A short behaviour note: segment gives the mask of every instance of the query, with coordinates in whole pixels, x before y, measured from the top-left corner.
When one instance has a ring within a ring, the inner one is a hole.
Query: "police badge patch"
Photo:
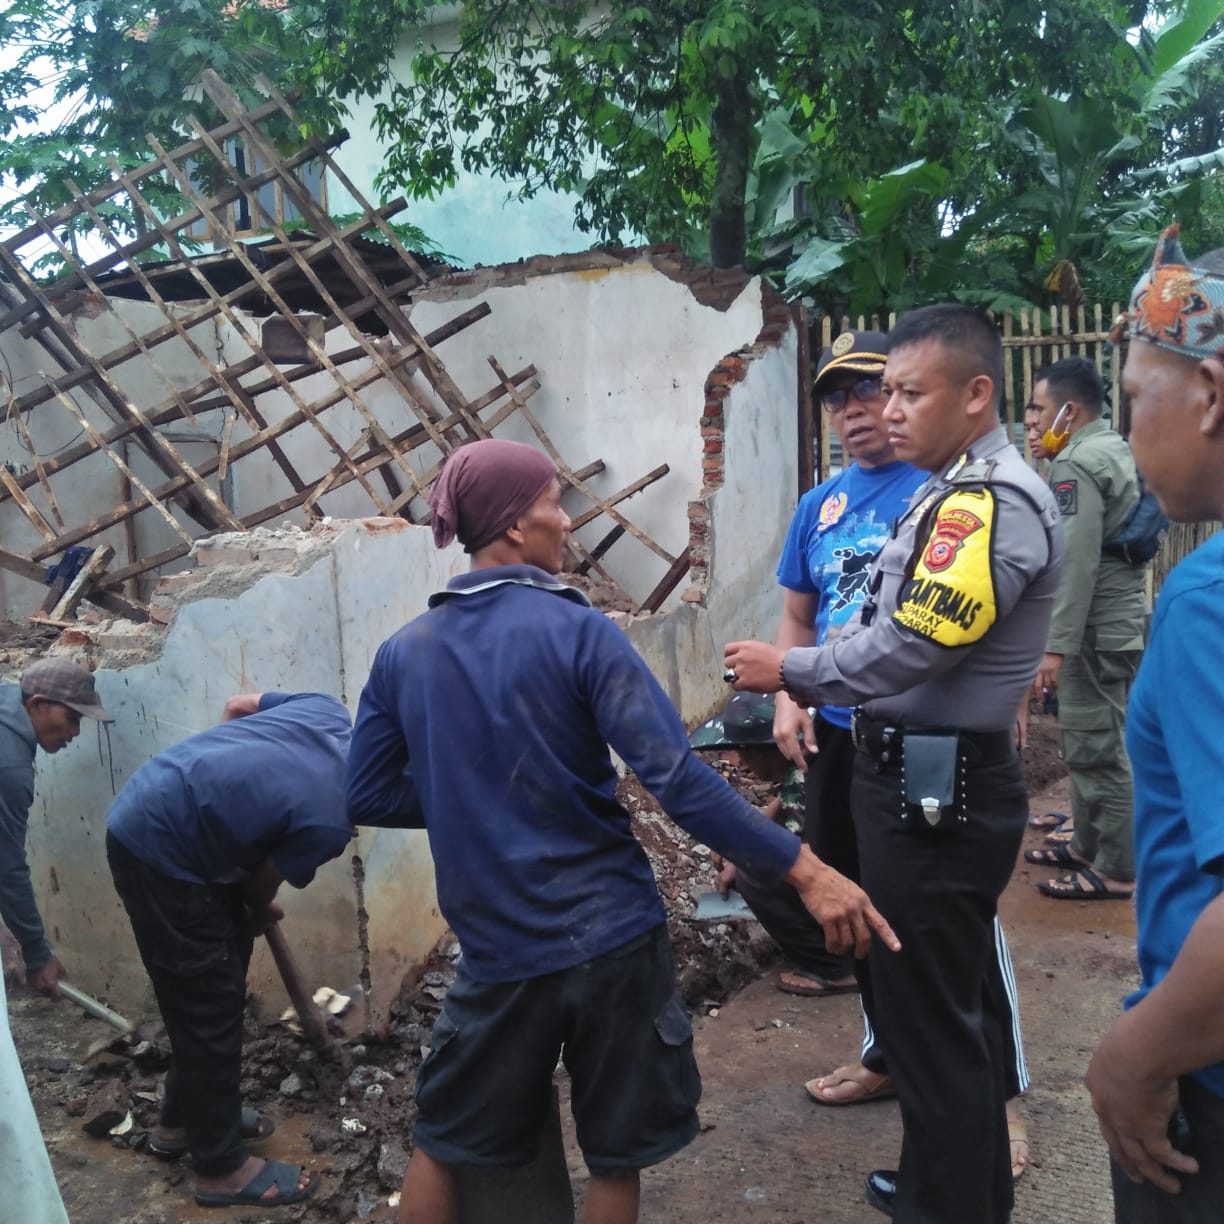
[[[1053,491],[1058,510],[1062,516],[1074,515],[1077,510],[1077,482],[1073,479],[1060,481],[1054,486]]]

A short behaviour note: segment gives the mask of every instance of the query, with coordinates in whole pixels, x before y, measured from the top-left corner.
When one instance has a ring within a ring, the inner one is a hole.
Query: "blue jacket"
[[[622,632],[580,594],[532,566],[509,566],[473,571],[430,599],[430,609],[380,646],[360,701],[349,761],[346,802],[353,823],[428,828],[440,908],[461,942],[468,973],[482,981],[516,981],[562,970],[606,953],[664,921],[665,914],[647,857],[631,830],[629,814],[616,800],[617,775],[609,744],[686,831],[766,881],[778,881],[799,853],[799,839],[757,812],[692,752],[676,710]]]

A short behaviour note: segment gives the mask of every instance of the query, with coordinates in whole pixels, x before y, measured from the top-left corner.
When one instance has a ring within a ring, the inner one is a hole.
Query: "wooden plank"
[[[670,470],[669,465],[662,464],[629,485],[604,499],[609,506],[621,503],[668,474]],[[605,512],[602,505],[598,505],[584,512],[571,519],[571,531],[577,531]],[[580,480],[585,479],[580,471],[573,474]]]
[[[155,463],[170,475],[181,473],[188,475],[200,500],[199,504],[208,510],[209,526],[236,526],[237,521],[225,504],[199,477],[191,466],[167,438],[149,425],[142,412],[120,389],[103,366],[77,342],[71,328],[18,261],[0,243],[0,259],[28,295],[38,299],[51,322],[51,328],[57,340],[71,351],[75,351],[94,372],[96,385],[103,398],[120,417],[135,420],[140,426],[137,435]],[[74,403],[61,392],[57,395],[66,403]],[[73,412],[81,417],[74,404]]]
[[[0,481],[31,524],[46,540],[56,539],[56,531],[19,487],[5,464],[0,463]]]
[[[653,590],[636,609],[636,614],[657,612],[679,583],[687,574],[691,566],[691,550],[686,546],[669,568],[667,572]]]
[[[587,557],[579,561],[572,572],[582,575],[586,574],[594,564],[601,560],[611,548],[625,533],[625,528],[617,523],[593,548],[588,551]]]
[[[265,365],[276,379],[278,388],[286,393],[299,411],[304,412],[316,430],[336,455],[346,459],[346,449],[318,419],[311,406],[306,403],[275,365],[265,360]],[[261,346],[244,321],[228,303],[222,302],[214,287],[188,260],[187,267],[208,298],[218,305],[229,323],[255,353],[261,353]],[[295,314],[242,248],[244,244],[236,243],[232,250],[246,271],[286,317],[293,320]],[[188,178],[174,167],[180,190],[197,201],[215,223],[216,219]],[[355,473],[375,506],[383,513],[388,513],[388,508],[373,487],[359,474]],[[156,223],[156,212],[134,187],[128,192],[152,222]],[[172,236],[169,245],[178,258],[185,259],[186,254]],[[308,338],[308,351],[317,355],[321,350]],[[349,386],[336,371],[333,375],[348,393]],[[159,152],[160,144],[150,135],[149,142]]]
[[[450,338],[491,313],[490,307],[483,302],[428,333],[427,339],[432,346]],[[45,461],[45,472],[49,476],[95,453],[98,448],[88,439]],[[226,367],[226,374],[231,383],[253,370],[265,368],[262,359],[254,355]],[[181,419],[176,403],[163,403],[147,414],[147,418],[155,427]],[[284,371],[283,376],[291,382],[316,375],[319,369],[313,361]],[[116,442],[133,432],[137,425],[131,422],[114,425],[100,436],[108,443]],[[243,387],[252,397],[277,388],[279,384],[274,376]],[[194,384],[182,393],[189,399],[196,399],[214,387],[214,381],[210,377]],[[364,347],[354,347],[333,355],[333,360],[340,366],[365,355]],[[193,405],[198,413],[223,406],[231,401],[225,396]],[[36,473],[23,473],[14,477],[20,488],[27,489],[38,480]],[[402,349],[392,355],[396,361],[410,361],[416,354]],[[8,499],[7,491],[0,487],[0,503]],[[356,305],[363,310],[371,303],[365,299]],[[331,403],[339,402],[344,397],[341,391]],[[367,381],[375,381],[382,375],[373,375]],[[496,389],[497,397],[505,393],[500,387]],[[354,381],[366,385],[359,376]],[[316,400],[316,411],[321,406]]]
[[[814,372],[811,357],[810,329],[807,310],[800,302],[792,305],[792,316],[795,323],[798,343],[797,358],[798,373],[797,388],[797,436],[798,454],[797,487],[799,496],[813,487],[815,482],[816,466],[813,393],[812,388]]]
[[[99,577],[114,556],[114,549],[109,545],[104,545],[95,549],[49,613],[51,620],[61,620],[74,613],[76,607],[83,595],[86,587]]]

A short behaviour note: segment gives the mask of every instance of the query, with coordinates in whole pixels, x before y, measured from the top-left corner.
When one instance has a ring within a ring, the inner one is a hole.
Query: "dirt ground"
[[[154,1025],[104,1050],[110,1031],[75,1008],[19,994],[10,999],[11,1025],[73,1224],[178,1224],[189,1221],[389,1220],[407,1156],[413,1074],[453,972],[457,948],[447,939],[419,979],[406,984],[388,1025],[378,1034],[352,1034],[343,1068],[327,1063],[285,1029],[248,1025],[246,1099],[278,1118],[278,1133],[259,1151],[310,1165],[322,1174],[320,1193],[311,1204],[270,1210],[239,1208],[222,1213],[193,1206],[188,1162],[163,1163],[142,1150],[165,1065],[165,1042]],[[707,853],[664,819],[639,787],[624,792],[660,879],[703,1074],[702,1134],[687,1150],[644,1176],[642,1219],[682,1224],[836,1224],[883,1219],[862,1200],[862,1177],[873,1168],[894,1166],[901,1133],[895,1101],[842,1110],[814,1106],[801,1090],[804,1080],[852,1059],[860,1044],[860,1013],[854,995],[822,1000],[788,996],[774,989],[775,951],[755,922],[695,923],[690,917],[697,895],[712,885]],[[1047,873],[1020,862],[1002,906],[1020,989],[1025,1040],[1033,1083],[1026,1097],[1033,1163],[1019,1184],[1015,1224],[1101,1224],[1111,1218],[1105,1156],[1080,1079],[1091,1050],[1135,980],[1133,907],[1123,903],[1054,902],[1039,897],[1032,884]],[[1068,799],[1051,719],[1035,716],[1026,755],[1034,813],[1064,807]],[[81,1127],[109,1106],[125,1134],[90,1138]],[[568,1120],[562,1128],[578,1205],[585,1175]],[[538,1224],[532,1209],[504,1203],[502,1224]],[[734,765],[722,766],[735,782],[752,789]]]

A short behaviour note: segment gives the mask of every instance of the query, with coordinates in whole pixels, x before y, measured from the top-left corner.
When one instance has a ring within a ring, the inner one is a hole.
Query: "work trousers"
[[[849,731],[817,718],[816,724],[819,752],[810,757],[805,782],[804,839],[819,857],[850,878],[857,880],[857,856],[850,806],[850,782],[854,753]],[[847,955],[836,955],[827,950],[822,929],[803,904],[796,890],[788,884],[764,885],[742,870],[737,871],[736,887],[757,918],[795,968],[827,980],[840,980],[854,973],[862,984],[866,976],[865,963]]]
[[[869,956],[876,1024],[898,1095],[904,1130],[898,1173],[895,1219],[900,1224],[1006,1224],[1013,1206],[1013,1181],[1005,1112],[1007,1004],[997,966],[994,928],[998,900],[1014,867],[1027,817],[1027,800],[1020,762],[1014,750],[995,760],[979,760],[970,748],[964,783],[965,822],[950,831],[910,828],[902,820],[903,802],[900,770],[860,754],[855,763],[852,802],[863,888],[899,936],[903,950],[894,954],[874,939]]]
[[[1170,1195],[1149,1182],[1133,1183],[1111,1158],[1111,1166],[1116,1224],[1218,1224],[1224,1216],[1224,1162],[1220,1159],[1224,1148],[1224,1099],[1187,1076],[1179,1081],[1180,1102],[1189,1125],[1190,1137],[1188,1152],[1199,1162],[1199,1173],[1190,1176],[1178,1174],[1182,1188],[1177,1195]]]
[[[1125,711],[1129,690],[1142,654],[1138,651],[1098,651],[1091,627],[1085,631],[1079,654],[1064,659],[1059,678],[1059,720],[1063,758],[1069,770],[1074,831],[1071,851],[1101,873],[1118,880],[1130,881],[1135,877],[1132,828],[1133,788],[1130,763],[1125,748]]]
[[[241,1052],[247,973],[254,937],[238,885],[203,885],[172,878],[143,863],[109,832],[105,843],[114,884],[129,916],[140,955],[151,980],[172,1050],[173,1064],[167,1075],[161,1125],[185,1128],[195,1171],[203,1177],[224,1177],[242,1165],[248,1154],[241,1136]]]

